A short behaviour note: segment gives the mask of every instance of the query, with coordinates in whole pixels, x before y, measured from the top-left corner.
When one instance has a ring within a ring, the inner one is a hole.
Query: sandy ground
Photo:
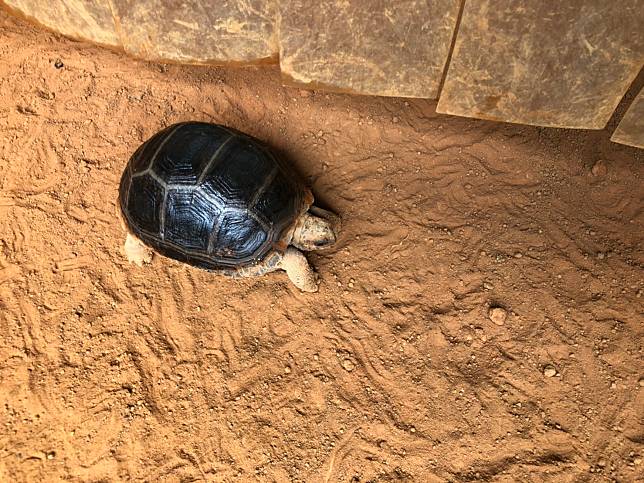
[[[608,142],[609,133],[538,129],[436,115],[433,101],[374,98],[303,91],[281,87],[277,68],[235,70],[142,63],[99,48],[61,38],[0,13],[0,480],[13,482],[216,481],[382,482],[387,481],[635,481],[642,473],[644,390],[642,362],[643,152]],[[223,122],[268,141],[301,170],[319,199],[343,216],[343,233],[337,249],[309,256],[322,278],[319,294],[300,294],[282,273],[251,280],[229,280],[159,257],[143,269],[128,265],[121,250],[123,235],[115,212],[118,180],[129,155],[146,138],[167,124],[190,119]]]

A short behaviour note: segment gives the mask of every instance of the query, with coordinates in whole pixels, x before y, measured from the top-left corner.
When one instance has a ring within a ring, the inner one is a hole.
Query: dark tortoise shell
[[[220,125],[198,122],[186,122],[170,126],[154,135],[140,146],[129,160],[121,179],[119,190],[120,207],[129,230],[146,244],[165,256],[203,268],[214,270],[248,266],[260,261],[273,250],[284,251],[289,241],[284,238],[300,215],[308,209],[313,200],[310,190],[303,185],[292,169],[279,159],[261,142],[241,132]]]

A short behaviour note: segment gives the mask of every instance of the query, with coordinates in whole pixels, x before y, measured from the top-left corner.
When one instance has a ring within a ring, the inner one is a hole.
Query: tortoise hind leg
[[[136,237],[129,233],[128,232],[124,245],[124,250],[126,257],[130,263],[134,263],[139,266],[141,266],[145,263],[150,263],[153,255],[153,250],[145,245]]]

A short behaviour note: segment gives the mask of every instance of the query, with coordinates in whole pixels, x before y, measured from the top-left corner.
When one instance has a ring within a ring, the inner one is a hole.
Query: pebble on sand
[[[591,171],[592,175],[598,177],[605,176],[607,173],[607,166],[605,161],[603,160],[599,160],[592,166]]]
[[[506,310],[500,307],[491,307],[488,312],[488,316],[491,321],[495,324],[499,326],[504,325],[508,315]]]
[[[353,371],[355,367],[355,365],[351,360],[347,358],[342,361],[342,367],[349,372]]]
[[[552,365],[549,364],[545,366],[543,370],[543,373],[545,377],[554,377],[557,373],[557,372],[556,368]]]

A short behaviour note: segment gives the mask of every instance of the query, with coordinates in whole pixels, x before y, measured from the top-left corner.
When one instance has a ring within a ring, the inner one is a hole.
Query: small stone
[[[554,377],[557,373],[557,371],[555,367],[551,365],[546,365],[543,370],[543,373],[545,377]]]
[[[494,287],[493,284],[492,284],[488,282],[484,282],[483,285],[483,287],[487,290],[493,290]]]
[[[638,383],[640,387],[644,387],[644,377],[641,377],[638,381]]]
[[[291,373],[291,368],[288,366],[287,365],[284,369],[284,372],[287,374]]]
[[[503,326],[507,318],[507,311],[500,307],[493,307],[489,309],[488,316],[491,321],[495,324],[499,326]]]
[[[311,96],[312,94],[312,92],[307,90],[300,90],[299,93],[300,97],[305,98],[307,98]]]
[[[600,160],[595,163],[591,169],[591,171],[592,175],[597,177],[604,176],[607,174],[607,168],[606,163],[602,160]]]
[[[606,462],[603,458],[599,460],[597,464],[598,466],[603,468],[604,467],[606,466]]]
[[[46,456],[48,460],[51,460],[55,458],[55,451],[49,451]]]
[[[355,365],[351,360],[347,358],[342,361],[342,366],[346,371],[350,372],[354,370],[355,369]]]
[[[639,465],[642,463],[642,458],[636,457],[638,458],[634,458],[633,461],[634,465],[638,466]]]
[[[522,258],[523,256],[523,254],[519,252],[517,253],[515,253],[514,257],[517,258]]]
[[[605,254],[603,252],[599,252],[598,254],[597,252],[597,257],[599,260],[603,260],[605,258]]]

